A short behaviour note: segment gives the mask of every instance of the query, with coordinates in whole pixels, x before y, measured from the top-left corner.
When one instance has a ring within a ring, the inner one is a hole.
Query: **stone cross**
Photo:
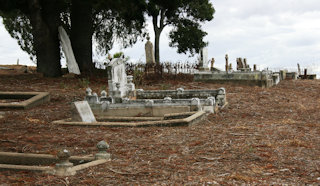
[[[148,35],[147,40],[147,41],[145,45],[145,49],[146,61],[147,64],[155,64],[155,58],[153,49],[153,45],[150,41],[150,37]]]

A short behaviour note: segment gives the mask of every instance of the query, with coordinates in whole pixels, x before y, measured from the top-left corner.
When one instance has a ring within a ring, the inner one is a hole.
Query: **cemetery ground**
[[[193,82],[191,76],[181,76],[151,81],[143,81],[144,85],[136,85],[139,89],[175,89],[181,87],[188,89],[216,89],[222,87],[226,87],[228,105],[218,113],[209,115],[206,120],[192,126],[174,127],[121,128],[62,126],[52,124],[53,121],[70,117],[70,106],[73,101],[79,101],[84,99],[86,87],[90,86],[93,91],[98,93],[107,87],[107,79],[103,77],[99,78],[43,78],[36,74],[17,73],[0,74],[0,91],[25,91],[50,92],[51,102],[26,110],[1,110],[5,115],[0,120],[0,151],[51,154],[56,154],[59,149],[66,148],[73,154],[83,156],[95,153],[97,142],[104,140],[108,142],[113,159],[108,163],[79,171],[75,176],[61,177],[40,173],[21,171],[0,171],[0,184],[35,185],[116,185],[137,184],[148,185],[153,184],[200,185],[221,184],[226,185],[246,183],[269,184],[320,184],[320,80],[294,80],[282,81],[278,86],[267,88]]]

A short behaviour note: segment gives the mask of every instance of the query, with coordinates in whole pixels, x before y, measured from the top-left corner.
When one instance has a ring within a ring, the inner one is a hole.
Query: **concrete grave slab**
[[[5,103],[0,103],[0,108],[13,109],[28,109],[36,106],[50,101],[50,96],[48,92],[0,92],[0,99],[5,99],[22,100],[20,99],[24,100],[19,102]]]
[[[70,117],[70,119],[54,121],[53,124],[65,125],[74,126],[91,126],[96,127],[94,126],[116,127],[141,127],[162,126],[160,127],[169,126],[185,126],[195,124],[202,120],[206,117],[206,113],[203,111],[199,111],[197,112],[193,112],[183,113],[177,114],[173,116],[166,115],[160,120],[137,121],[140,120],[136,117],[135,116],[133,120],[129,120],[129,117],[125,117],[121,119],[120,118],[120,117],[116,120],[126,120],[126,122],[119,122],[111,121],[113,122],[105,121],[107,119],[105,118],[98,119],[98,122],[89,123],[87,122],[80,122],[72,121]],[[179,119],[170,119],[172,118],[181,118]],[[158,116],[157,119],[159,119]],[[113,120],[115,119],[114,117]]]

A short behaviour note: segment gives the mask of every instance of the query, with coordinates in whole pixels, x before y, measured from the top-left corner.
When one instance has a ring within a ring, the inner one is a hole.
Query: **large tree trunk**
[[[59,14],[57,10],[55,1],[51,0],[42,0],[44,1],[36,0],[30,0],[29,3],[30,14],[30,18],[31,24],[33,28],[32,32],[34,41],[34,45],[36,53],[37,61],[37,71],[43,73],[44,76],[49,77],[57,77],[61,76],[60,51],[58,35]]]
[[[155,60],[157,64],[160,64],[160,51],[159,47],[160,41],[160,36],[163,29],[165,27],[164,22],[164,11],[161,11],[160,9],[159,13],[152,16],[153,25],[155,36],[155,54]],[[159,27],[158,24],[158,18],[160,18],[159,21]]]
[[[92,2],[89,0],[72,0],[71,13],[71,42],[74,54],[80,70],[84,74],[90,74],[94,68],[94,65],[92,61],[92,37],[93,31],[92,8]]]
[[[154,48],[155,52],[155,60],[157,64],[160,64],[160,59],[159,48],[160,36],[161,32],[157,29],[155,29],[155,50]]]

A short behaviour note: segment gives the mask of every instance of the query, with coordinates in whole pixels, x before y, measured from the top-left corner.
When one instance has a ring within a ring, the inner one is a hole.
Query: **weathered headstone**
[[[245,57],[243,60],[243,65],[244,67],[242,68],[248,68],[247,59]]]
[[[72,114],[72,121],[89,122],[89,123],[96,122],[95,116],[94,116],[92,111],[87,101],[76,101],[78,102],[74,102],[73,101],[71,110]]]
[[[150,41],[150,37],[148,35],[147,40],[147,41],[145,45],[146,62],[148,64],[155,64],[155,58],[153,49],[153,45]]]
[[[200,52],[200,57],[199,66],[199,70],[208,70],[208,61],[209,63],[208,58],[208,52],[207,48],[202,48]]]
[[[69,73],[80,74],[80,71],[74,55],[70,40],[66,32],[63,27],[59,26],[58,30],[59,32],[59,36],[61,43],[62,49],[66,57],[66,60]]]
[[[123,58],[115,58],[110,62],[108,64],[108,87],[109,95],[112,96],[113,96],[114,92],[119,90],[120,92],[122,97],[126,95],[126,91],[127,87],[126,86],[127,82],[127,78],[125,66],[124,61],[121,59]],[[119,89],[116,87],[116,83],[119,83]]]

